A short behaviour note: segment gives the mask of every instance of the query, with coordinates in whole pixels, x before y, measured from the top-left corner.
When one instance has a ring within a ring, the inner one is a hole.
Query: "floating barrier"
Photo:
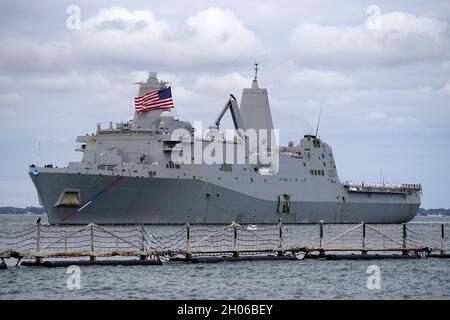
[[[283,225],[281,221],[275,225],[242,225],[234,222],[225,226],[193,225],[187,224],[170,233],[159,235],[148,231],[150,227],[142,225],[110,226],[91,224],[84,226],[53,226],[38,224],[16,231],[0,231],[0,269],[8,269],[4,259],[15,259],[17,266],[40,267],[66,267],[72,265],[86,266],[105,265],[160,265],[166,261],[177,262],[206,263],[252,261],[274,261],[311,259],[324,260],[343,260],[449,258],[448,247],[448,239],[445,234],[446,224],[433,225],[430,232],[430,225],[418,224],[384,225],[370,225],[363,223],[352,225],[335,225],[322,223],[295,227]]]
[[[36,261],[25,261],[21,263],[21,266],[36,267],[40,266],[45,267],[68,267],[72,265],[81,266],[92,266],[96,265],[107,266],[126,266],[149,265],[160,265],[162,264],[161,260],[157,259],[150,260],[93,260],[95,261],[87,260],[83,260],[71,261],[67,260],[61,261],[45,261],[41,263],[37,263]]]
[[[280,256],[276,255],[248,255],[244,256],[204,256],[192,257],[191,259],[179,258],[174,258],[170,261],[179,261],[197,263],[212,263],[227,262],[250,261],[263,261],[286,260],[301,260],[302,258],[295,255],[284,255]]]
[[[426,256],[417,255],[417,254],[412,255],[394,254],[333,254],[317,255],[319,254],[313,255],[309,254],[305,255],[304,259],[314,259],[337,260],[372,260],[377,259],[375,260],[384,259],[416,259],[425,258]]]

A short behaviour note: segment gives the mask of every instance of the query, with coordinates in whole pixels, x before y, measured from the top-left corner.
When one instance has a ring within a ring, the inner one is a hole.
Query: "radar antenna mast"
[[[39,164],[40,156],[41,142],[39,139],[38,144],[37,152],[36,161],[36,162],[37,167]]]
[[[317,137],[319,128],[320,120],[321,120],[321,116],[323,104],[323,102],[320,107],[319,115],[316,129],[315,136],[316,137]]]

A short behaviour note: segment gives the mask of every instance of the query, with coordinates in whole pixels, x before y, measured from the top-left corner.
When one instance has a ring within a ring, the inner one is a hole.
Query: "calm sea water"
[[[167,262],[159,266],[99,266],[81,267],[81,289],[68,290],[66,283],[69,276],[64,268],[44,268],[10,267],[6,270],[0,270],[0,300],[13,299],[450,299],[450,259],[428,259],[348,261],[305,260],[285,261],[224,262],[213,264],[188,264],[176,262]],[[38,217],[33,215],[0,215],[0,230],[19,230],[33,225]],[[436,226],[430,223],[450,223],[450,218],[432,217],[419,217],[414,220],[421,233],[431,238],[438,236]],[[381,289],[367,289],[367,268],[373,264],[380,268]],[[159,233],[169,232],[174,227],[155,227]],[[289,231],[296,232],[302,227],[291,226]]]

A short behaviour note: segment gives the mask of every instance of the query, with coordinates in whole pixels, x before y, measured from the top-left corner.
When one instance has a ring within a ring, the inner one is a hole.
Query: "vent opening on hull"
[[[65,189],[60,196],[55,204],[55,207],[68,207],[77,208],[81,206],[81,200],[80,191],[76,189]]]

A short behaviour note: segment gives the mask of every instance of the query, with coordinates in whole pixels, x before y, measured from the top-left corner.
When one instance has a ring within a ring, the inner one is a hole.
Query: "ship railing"
[[[398,192],[402,193],[413,192],[422,190],[421,184],[406,184],[384,183],[357,182],[345,181],[342,185],[350,191],[357,192]]]

